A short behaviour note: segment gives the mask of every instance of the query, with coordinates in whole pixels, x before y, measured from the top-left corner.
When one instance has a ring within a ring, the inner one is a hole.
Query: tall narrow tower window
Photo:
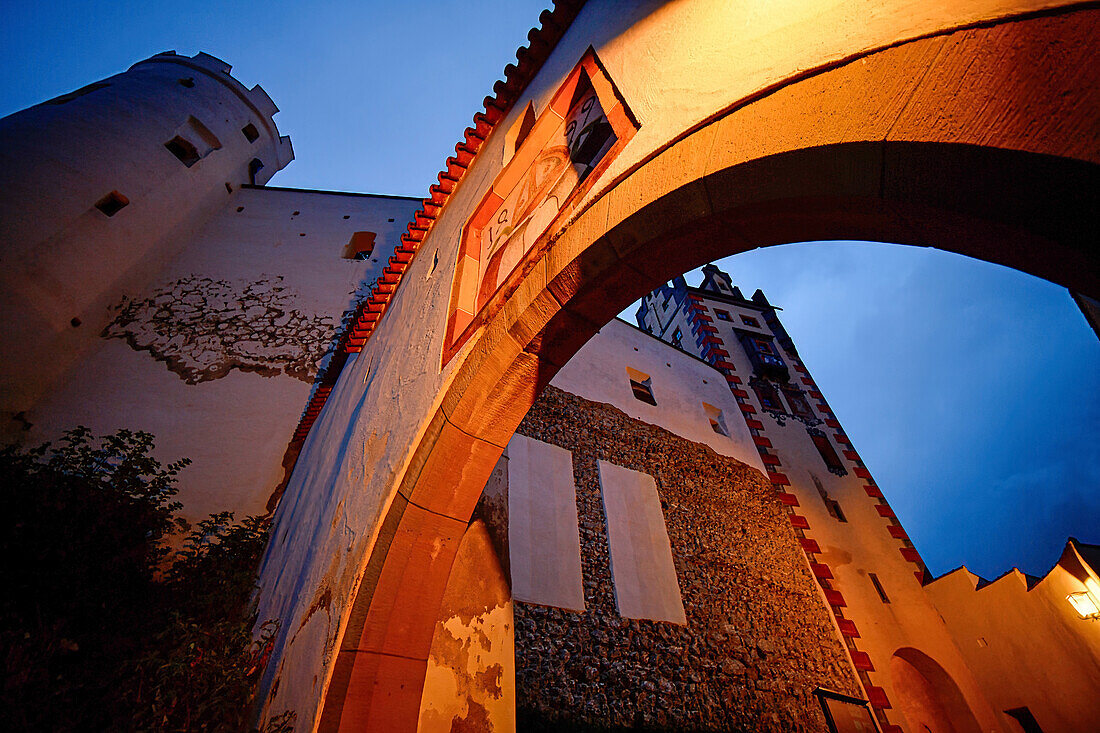
[[[874,573],[868,573],[868,576],[881,600],[885,604],[889,604],[890,600],[876,574]]]
[[[840,475],[846,475],[847,471],[844,469],[843,464],[825,434],[819,430],[809,429],[810,436],[814,444],[830,472]]]

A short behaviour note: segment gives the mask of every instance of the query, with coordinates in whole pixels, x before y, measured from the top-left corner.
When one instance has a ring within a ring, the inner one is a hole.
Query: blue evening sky
[[[1100,543],[1100,345],[1063,288],[1008,269],[933,250],[858,243],[820,243],[757,250],[719,263],[749,295],[758,286],[784,311],[780,314],[817,382],[935,574],[962,564],[987,577],[1016,566],[1039,575],[1051,567],[1068,535]],[[451,1],[394,3],[323,0],[178,4],[121,1],[6,3],[0,31],[0,116],[126,69],[132,63],[166,49],[189,55],[201,50],[226,60],[245,85],[260,83],[282,110],[275,120],[293,140],[296,158],[270,185],[424,196],[447,156],[544,7],[528,0]]]

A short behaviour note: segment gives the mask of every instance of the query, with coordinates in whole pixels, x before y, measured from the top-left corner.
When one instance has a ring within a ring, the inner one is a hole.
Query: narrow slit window
[[[682,342],[683,334],[680,328],[676,328],[674,332],[671,340],[672,345],[678,348],[682,348]]]
[[[819,431],[810,434],[814,444],[829,470],[833,472],[845,470],[839,457],[826,436]]]
[[[703,405],[704,410],[707,415],[711,428],[716,433],[728,437],[728,431],[722,410],[714,406],[704,402]]]
[[[116,191],[112,191],[95,203],[95,207],[108,217],[112,217],[129,203],[128,198]]]
[[[868,573],[868,576],[883,604],[889,604],[890,600],[885,591],[879,579],[875,573]]]
[[[191,167],[201,159],[196,147],[183,137],[178,135],[165,143],[165,147],[179,160],[187,167]]]
[[[249,183],[256,186],[256,175],[265,167],[261,160],[257,158],[254,158],[250,161],[248,171]]]
[[[657,404],[653,392],[651,379],[648,375],[628,367],[627,371],[632,391],[635,398],[641,401],[654,406]]]
[[[847,519],[842,510],[839,503],[829,495],[818,476],[810,472],[812,480],[830,516],[842,523],[847,523]]]
[[[259,137],[259,133],[254,124],[250,123],[242,128],[241,132],[250,143],[255,142]]]

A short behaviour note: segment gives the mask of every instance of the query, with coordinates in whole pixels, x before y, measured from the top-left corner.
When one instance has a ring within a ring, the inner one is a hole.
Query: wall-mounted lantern
[[[1096,619],[1100,618],[1100,604],[1094,596],[1088,591],[1069,593],[1066,598],[1083,619]]]

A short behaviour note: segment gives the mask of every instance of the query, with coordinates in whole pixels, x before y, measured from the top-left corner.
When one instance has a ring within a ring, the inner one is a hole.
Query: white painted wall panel
[[[652,476],[598,460],[599,477],[609,538],[611,567],[618,610],[624,617],[686,624],[686,617],[672,556],[671,548],[655,482]]]
[[[584,609],[576,494],[571,455],[568,450],[516,434],[508,444],[509,522],[509,553],[513,596],[516,600],[580,611]]]

